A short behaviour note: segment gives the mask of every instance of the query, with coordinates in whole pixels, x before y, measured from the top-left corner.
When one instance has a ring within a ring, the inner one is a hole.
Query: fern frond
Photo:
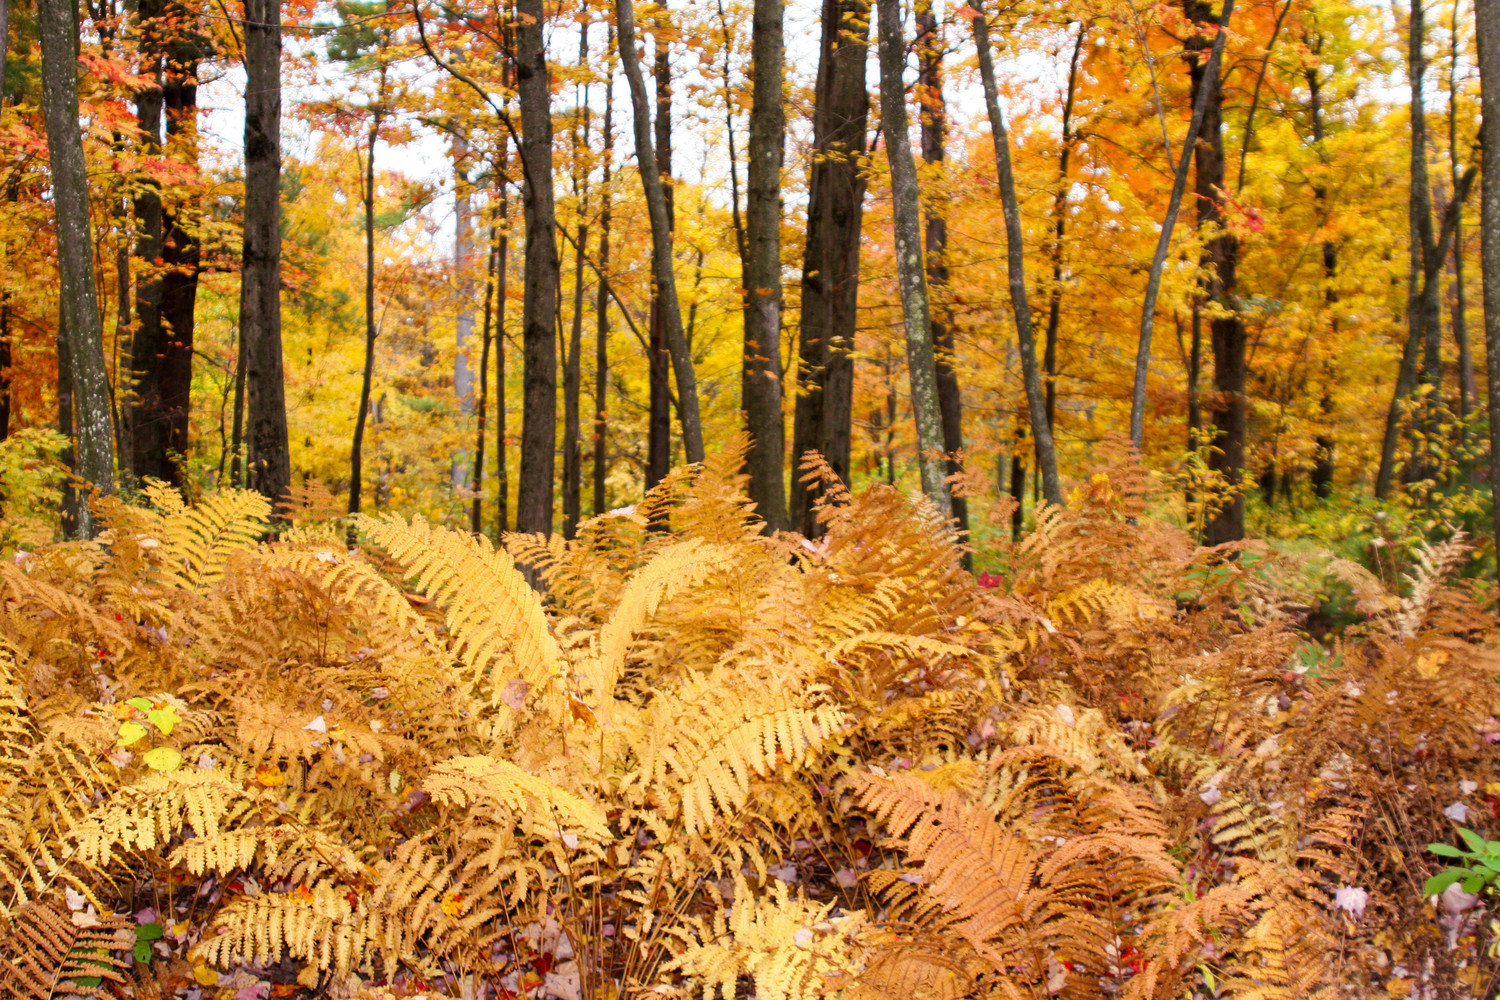
[[[112,995],[101,983],[126,984],[131,962],[117,952],[127,951],[135,944],[135,936],[124,917],[98,914],[91,909],[73,913],[56,900],[46,899],[23,906],[7,924],[4,945],[0,945],[0,996],[20,1000],[81,1000],[86,997],[104,1000]]]
[[[486,756],[456,757],[435,765],[423,779],[423,787],[438,804],[462,807],[477,803],[495,803],[518,817],[530,817],[534,828],[556,834],[561,829],[581,833],[599,842],[609,839],[609,830],[602,812],[595,806],[578,796],[525,771],[510,762]]]
[[[565,719],[570,681],[561,652],[550,630],[540,601],[504,551],[496,549],[485,539],[430,525],[418,518],[409,523],[396,515],[379,518],[363,517],[357,523],[416,579],[418,588],[445,608],[446,624],[472,683],[486,694],[492,707],[501,704],[507,679],[518,677],[542,692],[542,699],[555,719]]]

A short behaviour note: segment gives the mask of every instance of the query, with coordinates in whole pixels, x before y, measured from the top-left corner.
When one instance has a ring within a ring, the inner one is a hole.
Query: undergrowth
[[[1357,622],[1325,645],[1299,634],[1305,609],[1277,583],[1303,570],[1259,545],[1213,551],[1146,514],[1149,483],[1128,461],[1104,468],[1006,553],[1003,579],[965,574],[958,541],[925,504],[889,488],[826,489],[818,538],[760,535],[734,452],[671,476],[640,505],[585,522],[575,540],[511,535],[504,546],[395,514],[358,519],[359,547],[345,546],[347,526],[311,502],[292,509],[270,543],[271,509],[255,493],[221,492],[192,505],[156,486],[139,506],[100,499],[98,539],[43,546],[0,564],[0,968],[16,996],[213,993],[251,1000],[304,988],[341,995],[429,990],[466,997],[1128,997],[1492,996],[1497,975],[1488,902],[1453,888],[1424,901],[1421,886],[1439,867],[1425,845],[1455,840],[1455,824],[1498,836],[1495,619],[1451,572],[1465,552],[1460,538],[1426,549],[1396,588],[1351,561],[1333,564],[1358,606]]]

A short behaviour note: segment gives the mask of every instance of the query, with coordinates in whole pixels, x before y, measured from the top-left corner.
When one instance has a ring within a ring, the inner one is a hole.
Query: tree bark
[[[1060,328],[1060,310],[1064,272],[1064,255],[1067,215],[1067,197],[1069,189],[1069,163],[1074,142],[1074,133],[1072,124],[1082,48],[1087,37],[1089,22],[1085,19],[1079,21],[1079,29],[1070,60],[1061,124],[1061,146],[1059,156],[1058,186],[1054,196],[1054,227],[1053,242],[1050,252],[1052,267],[1052,281],[1048,297],[1048,315],[1044,344],[1043,369],[1045,380],[1047,428],[1055,434],[1056,377],[1057,373],[1057,345]]]
[[[363,438],[369,410],[377,332],[375,309],[375,233],[374,210],[375,186],[375,154],[382,116],[376,108],[372,113],[364,169],[362,198],[364,210],[365,264],[364,299],[365,321],[365,354],[355,428],[351,448],[350,492],[348,509],[350,514],[359,514],[361,506]]]
[[[477,535],[483,533],[483,488],[485,477],[486,444],[488,407],[489,361],[495,330],[493,322],[497,259],[499,255],[499,226],[492,222],[487,243],[485,271],[485,291],[482,310],[481,343],[481,362],[478,368],[476,411],[477,420],[472,484],[475,490],[471,505],[470,530]]]
[[[588,192],[586,174],[579,160],[589,144],[589,118],[586,84],[583,98],[578,101],[580,122],[575,122],[572,131],[572,185],[579,216],[574,243],[573,307],[569,338],[564,367],[563,512],[563,532],[565,538],[575,538],[582,511],[581,374],[581,353],[584,299],[584,261],[588,229],[586,221]],[[588,22],[584,20],[579,27],[579,66],[587,64]]]
[[[1315,495],[1320,499],[1328,499],[1332,494],[1335,467],[1334,460],[1335,443],[1331,433],[1326,431],[1315,437],[1315,453],[1312,483]],[[1335,310],[1339,296],[1333,284],[1337,276],[1338,250],[1335,241],[1329,240],[1322,244],[1322,254],[1325,286],[1324,303],[1327,309],[1330,337],[1336,339],[1339,333],[1338,320]],[[1313,65],[1306,70],[1310,99],[1309,105],[1314,143],[1318,150],[1320,159],[1324,157],[1324,129],[1319,68]],[[1334,410],[1332,395],[1333,371],[1325,372],[1325,383],[1320,407],[1324,420],[1331,420]],[[1314,196],[1320,208],[1320,217],[1326,221],[1329,212],[1327,190],[1321,183],[1314,186]]]
[[[952,310],[948,303],[947,220],[943,197],[928,195],[925,240],[926,275],[935,300],[932,326],[935,351],[937,387],[948,476],[961,474],[964,468],[959,458],[963,445],[961,392],[957,372]],[[923,0],[915,9],[919,74],[917,84],[923,162],[938,169],[944,164],[947,132],[947,110],[943,92],[942,55],[931,0]],[[953,517],[964,542],[969,536],[968,506],[963,496],[951,496]],[[965,552],[965,567],[971,567],[971,556]]]
[[[517,71],[522,131],[520,153],[525,170],[525,256],[523,314],[524,386],[520,473],[516,526],[518,531],[550,535],[552,530],[557,410],[556,387],[557,365],[555,336],[559,274],[553,182],[552,131],[549,78],[544,49],[545,8],[542,0],[516,0],[520,23],[517,33]]]
[[[1209,89],[1199,88],[1195,93],[1189,127],[1174,175],[1173,185],[1145,287],[1133,381],[1130,429],[1132,443],[1138,451],[1143,447],[1147,376],[1149,371],[1156,305],[1162,274],[1185,189],[1189,166],[1192,160],[1209,98]],[[1204,74],[1217,79],[1227,27],[1232,16],[1235,0],[1225,0]]]
[[[878,0],[879,25],[878,29],[882,119],[887,157],[890,164],[897,273],[905,332],[910,393],[916,428],[918,462],[923,490],[945,521],[952,515],[951,500],[944,476],[942,417],[939,406],[929,298],[923,259],[920,200],[915,165],[910,144],[903,77],[906,61],[906,44],[897,0]]]
[[[612,60],[607,67],[603,140],[600,228],[596,313],[595,364],[593,448],[593,511],[596,516],[607,511],[607,486],[608,458],[607,431],[608,341],[609,331],[607,274],[609,265],[612,192],[611,185],[613,149],[613,80],[614,66]],[[613,49],[613,26],[608,26],[606,51]]]
[[[162,219],[160,318],[163,329],[163,352],[158,383],[166,453],[175,460],[164,463],[162,479],[180,486],[189,443],[196,300],[201,266],[201,247],[194,222],[188,219],[187,205],[163,204]],[[194,26],[193,14],[183,4],[168,4],[168,12],[178,27],[167,44],[163,96],[166,142],[170,149],[178,139],[196,149],[197,75],[199,65],[208,53],[207,40]]]
[[[495,416],[495,437],[497,472],[496,511],[496,532],[498,538],[508,530],[510,511],[507,420],[508,403],[506,377],[506,317],[508,300],[509,210],[508,144],[503,137],[498,163],[499,191],[497,282],[495,318],[496,395]]]
[[[785,443],[782,415],[782,370],[780,343],[782,309],[781,254],[781,177],[785,133],[783,10],[782,0],[754,0],[752,46],[752,106],[749,129],[746,216],[746,253],[743,259],[743,333],[742,404],[751,442],[746,458],[749,495],[768,532],[787,526],[784,462]]]
[[[705,457],[695,372],[684,334],[680,305],[677,296],[672,247],[672,230],[667,199],[653,144],[647,96],[635,40],[633,0],[616,0],[620,55],[631,92],[638,165],[650,217],[653,249],[653,276],[659,295],[661,321],[677,384],[677,399],[686,458],[689,463],[700,463]]]
[[[1482,177],[1481,202],[1481,264],[1486,354],[1490,448],[1489,478],[1493,496],[1500,496],[1500,171],[1485,170]],[[1478,55],[1481,78],[1482,122],[1480,132],[1483,160],[1489,164],[1500,163],[1500,0],[1475,0],[1475,19],[1478,38]],[[1493,506],[1493,539],[1500,539],[1500,502]]]
[[[1046,403],[1035,347],[1024,268],[1024,247],[1019,205],[1015,191],[1008,136],[999,102],[987,25],[983,12],[974,15],[973,25],[992,136],[1007,239],[1007,265],[1010,297],[1017,331],[1017,340],[1038,467],[1043,496],[1052,504],[1062,504],[1053,438],[1046,416]]]
[[[103,348],[102,324],[98,306],[89,215],[89,189],[79,119],[76,9],[70,0],[38,0],[38,25],[42,54],[42,102],[51,174],[58,250],[62,332],[59,344],[66,345],[66,376],[60,368],[59,381],[69,381],[75,441],[74,473],[104,495],[114,491],[114,460],[108,383]],[[79,537],[91,537],[95,526],[87,504],[79,504],[74,527]]]
[[[661,299],[662,291],[653,275],[650,304],[648,358],[648,439],[645,489],[650,490],[666,476],[671,467],[671,415],[670,356]],[[663,33],[658,33],[654,39],[655,115],[655,147],[658,174],[661,180],[669,228],[675,228],[675,207],[672,178],[670,47]]]
[[[1221,79],[1214,61],[1203,57],[1223,34],[1213,19],[1210,5],[1202,0],[1184,0],[1184,13],[1199,29],[1185,41],[1196,108],[1198,95],[1207,94],[1194,153],[1198,228],[1211,234],[1204,247],[1204,301],[1215,306],[1208,320],[1214,359],[1214,395],[1210,403],[1213,424],[1207,467],[1222,476],[1231,489],[1228,500],[1214,512],[1205,527],[1205,542],[1211,546],[1239,540],[1244,536],[1244,498],[1239,483],[1243,470],[1247,426],[1245,332],[1236,301],[1239,242],[1227,227],[1221,206],[1225,183]],[[1205,28],[1214,28],[1211,39]]]
[[[849,483],[853,371],[852,352],[857,321],[860,239],[866,179],[860,167],[868,124],[869,96],[866,85],[870,15],[869,0],[823,0],[822,37],[815,94],[813,151],[810,173],[798,343],[797,388],[794,410],[792,458],[795,470],[809,451],[819,452],[844,483]],[[790,527],[810,537],[820,532],[813,511],[814,493],[797,482],[790,492]]]
[[[245,0],[244,46],[247,77],[245,108],[245,199],[240,323],[244,342],[246,397],[246,483],[276,504],[287,493],[291,477],[283,373],[280,299],[281,241],[279,228],[280,134],[281,107],[280,68],[282,36],[279,0]]]
[[[142,183],[133,200],[137,234],[135,254],[139,261],[135,297],[135,322],[130,344],[128,384],[123,417],[127,445],[122,459],[128,479],[168,479],[163,403],[160,382],[164,345],[161,311],[162,288],[163,218],[160,186],[152,180]],[[144,0],[138,6],[136,22],[143,74],[151,77],[154,83],[136,94],[136,113],[142,138],[140,154],[150,159],[162,156],[162,122],[166,24],[164,0]]]
[[[1454,298],[1453,331],[1459,366],[1459,423],[1458,437],[1461,447],[1466,445],[1470,418],[1476,399],[1473,364],[1470,349],[1467,322],[1467,298],[1462,221],[1461,216],[1455,228],[1452,256]],[[1459,110],[1457,68],[1461,57],[1459,27],[1460,3],[1454,2],[1450,27],[1451,56],[1449,63],[1449,117],[1448,121],[1449,177],[1452,191],[1457,191],[1461,177],[1458,138]]]

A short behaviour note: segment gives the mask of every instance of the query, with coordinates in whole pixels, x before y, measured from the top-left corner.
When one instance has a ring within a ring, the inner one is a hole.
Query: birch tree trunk
[[[76,8],[71,0],[38,0],[38,23],[42,53],[42,99],[56,218],[63,345],[67,348],[66,370],[58,375],[70,384],[72,407],[72,427],[75,433],[74,472],[104,495],[114,491],[114,460],[108,384],[103,349],[103,334],[96,289],[89,212],[89,190],[79,119]],[[79,537],[91,537],[95,526],[86,503],[79,503],[74,527]]]
[[[947,466],[943,459],[943,433],[937,386],[935,357],[922,241],[919,190],[909,135],[903,76],[906,62],[906,45],[897,0],[877,0],[882,121],[891,176],[897,272],[905,332],[911,402],[915,419],[919,467],[923,490],[946,521],[952,515],[951,500],[944,478]]]

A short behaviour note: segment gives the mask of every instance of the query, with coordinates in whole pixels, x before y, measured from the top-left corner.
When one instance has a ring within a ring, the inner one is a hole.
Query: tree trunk
[[[879,25],[878,29],[882,119],[887,157],[890,165],[897,272],[905,332],[910,392],[916,430],[918,462],[923,490],[945,521],[952,515],[950,495],[944,480],[946,465],[942,458],[943,432],[936,380],[936,369],[927,284],[924,271],[919,190],[909,136],[903,77],[906,61],[906,44],[897,0],[878,0]]]
[[[613,78],[614,66],[611,60],[607,70],[603,143],[599,253],[596,307],[595,374],[594,396],[595,412],[593,435],[593,511],[596,516],[607,511],[607,483],[608,461],[607,438],[608,337],[609,333],[607,273],[609,265],[612,191],[611,182],[613,147]],[[607,30],[606,50],[613,49],[613,29],[611,25]]]
[[[153,181],[142,182],[134,198],[137,238],[134,252],[139,261],[135,297],[135,320],[130,352],[128,383],[123,420],[128,447],[122,459],[132,480],[168,479],[170,463],[166,454],[164,418],[160,379],[165,350],[161,312],[162,289],[163,219],[160,186]],[[144,0],[138,5],[137,26],[143,73],[155,82],[136,94],[136,113],[142,138],[140,154],[157,159],[162,155],[162,123],[165,34],[167,29],[164,0]]]
[[[497,538],[509,530],[509,478],[507,424],[506,347],[506,317],[508,300],[509,212],[508,187],[508,150],[506,140],[503,136],[498,168],[499,182],[499,231],[495,325],[496,337],[496,403],[495,407],[497,479],[496,504],[496,526]]]
[[[631,92],[638,163],[651,222],[653,253],[653,276],[659,296],[661,321],[677,384],[677,399],[687,462],[696,464],[704,459],[704,449],[695,373],[686,342],[676,287],[672,247],[672,229],[668,203],[652,140],[647,95],[636,48],[633,0],[616,0],[620,55]]]
[[[1143,448],[1147,379],[1149,371],[1156,305],[1167,254],[1185,190],[1188,171],[1198,139],[1210,94],[1208,88],[1198,88],[1195,93],[1189,126],[1178,163],[1174,171],[1173,185],[1158,241],[1154,252],[1144,293],[1132,390],[1130,429],[1132,443],[1138,451]],[[1216,80],[1235,0],[1225,0],[1204,75]]]
[[[474,332],[474,292],[472,274],[475,252],[474,244],[473,191],[468,172],[470,146],[466,136],[458,134],[453,137],[455,232],[453,262],[459,306],[455,322],[455,350],[453,366],[453,387],[460,417],[473,416],[475,409],[475,374],[469,354]],[[468,454],[461,448],[453,455],[450,467],[450,482],[453,489],[479,488],[478,482],[469,482],[471,466]]]
[[[51,174],[58,250],[62,332],[60,343],[66,346],[66,377],[60,368],[59,381],[69,381],[76,443],[74,469],[77,476],[105,495],[114,491],[114,461],[108,385],[95,280],[89,213],[89,189],[79,119],[76,12],[71,0],[38,0],[38,24],[42,53],[42,102]],[[80,537],[92,537],[94,526],[87,504],[80,504],[74,527]]]
[[[557,364],[555,336],[559,274],[553,182],[552,129],[549,80],[544,48],[545,9],[542,0],[516,0],[520,16],[516,59],[522,130],[520,150],[526,179],[524,208],[526,233],[523,311],[524,386],[520,473],[516,530],[547,535],[552,531],[557,408],[556,389]]]
[[[1216,65],[1202,56],[1216,44],[1219,36],[1209,4],[1201,0],[1185,0],[1184,12],[1199,28],[1185,43],[1196,107],[1198,94],[1206,94],[1195,152],[1195,188],[1198,228],[1214,233],[1204,246],[1204,301],[1216,306],[1208,324],[1214,357],[1214,395],[1209,405],[1214,419],[1207,467],[1223,477],[1231,490],[1229,498],[1213,515],[1205,527],[1205,540],[1210,546],[1240,540],[1244,534],[1244,499],[1239,484],[1243,471],[1247,425],[1245,331],[1236,303],[1239,242],[1226,226],[1221,201],[1225,185],[1221,81]],[[1212,39],[1204,28],[1214,26]]]
[[[1482,177],[1481,204],[1481,263],[1485,334],[1490,448],[1489,480],[1493,496],[1500,496],[1500,171],[1485,170]],[[1478,55],[1481,77],[1482,122],[1480,132],[1483,160],[1491,164],[1500,163],[1500,0],[1475,0],[1475,19],[1478,38]],[[1500,503],[1493,503],[1493,539],[1500,539]]]
[[[961,392],[958,378],[951,308],[948,303],[947,220],[943,196],[928,196],[925,253],[927,280],[936,300],[932,325],[935,351],[937,387],[948,476],[962,474],[963,467],[959,457],[963,446]],[[919,73],[917,81],[917,98],[920,111],[920,136],[924,163],[940,168],[945,159],[947,112],[943,91],[942,56],[931,0],[923,0],[915,10]],[[953,518],[965,543],[969,536],[968,506],[963,496],[951,496]],[[971,554],[965,552],[965,568],[972,568]]]
[[[587,150],[589,141],[589,120],[586,86],[583,97],[577,101],[581,122],[575,122],[572,131],[573,153],[572,184],[579,217],[574,244],[574,284],[570,333],[564,364],[563,515],[564,538],[575,538],[582,511],[581,379],[581,351],[584,298],[584,257],[587,244],[587,177],[580,168],[581,150]],[[588,24],[585,20],[579,27],[579,65],[587,65]]]
[[[1084,18],[1080,23],[1071,58],[1061,123],[1061,147],[1059,155],[1058,185],[1054,197],[1054,236],[1050,255],[1052,259],[1052,282],[1048,298],[1048,316],[1044,345],[1043,370],[1045,378],[1047,428],[1055,434],[1055,405],[1056,401],[1057,347],[1060,325],[1060,309],[1064,271],[1064,253],[1067,217],[1067,197],[1069,189],[1069,163],[1074,141],[1072,122],[1082,47],[1086,40],[1090,22]]]
[[[369,409],[377,331],[375,312],[375,261],[374,242],[375,154],[382,114],[377,110],[373,112],[368,135],[368,147],[364,165],[363,188],[365,259],[364,303],[365,311],[365,354],[355,428],[352,442],[349,502],[348,509],[350,514],[357,514],[361,511],[362,457],[363,440]]]
[[[180,486],[189,444],[195,313],[202,249],[193,223],[185,223],[184,205],[163,204],[162,220],[160,318],[163,329],[163,347],[158,384],[166,450],[174,460],[165,463],[163,479]],[[166,135],[169,148],[177,138],[196,150],[197,72],[207,48],[204,36],[186,26],[193,23],[191,12],[181,4],[169,3],[168,12],[179,27],[167,45],[163,95]]]
[[[287,493],[291,477],[283,374],[280,299],[281,241],[279,227],[280,131],[281,109],[280,70],[282,39],[279,0],[245,0],[244,46],[247,77],[245,105],[245,200],[240,321],[245,355],[247,484],[275,503]]]
[[[1467,324],[1467,298],[1462,221],[1461,215],[1455,229],[1452,256],[1454,298],[1453,331],[1459,366],[1459,420],[1458,439],[1461,449],[1466,450],[1470,416],[1476,401],[1476,391]],[[1459,110],[1457,69],[1461,58],[1459,27],[1460,3],[1454,2],[1450,27],[1451,57],[1449,63],[1449,101],[1448,140],[1451,190],[1457,192],[1461,177],[1458,130]]]
[[[1326,500],[1331,496],[1335,469],[1334,458],[1335,443],[1331,433],[1326,431],[1315,437],[1315,455],[1312,481],[1315,497]],[[1323,242],[1322,253],[1325,286],[1324,302],[1329,314],[1329,336],[1336,341],[1339,331],[1335,309],[1339,296],[1333,284],[1337,276],[1337,245],[1333,240]],[[1319,68],[1313,65],[1305,71],[1309,89],[1313,139],[1321,160],[1324,155],[1324,129]],[[1325,381],[1320,407],[1324,419],[1330,422],[1333,414],[1332,389],[1333,373],[1330,366],[1325,372]],[[1319,184],[1314,186],[1314,195],[1319,207],[1320,218],[1326,221],[1329,213],[1326,186]]]
[[[494,306],[497,260],[499,253],[499,226],[492,222],[487,243],[485,271],[485,290],[482,314],[481,343],[481,362],[478,368],[478,380],[476,410],[477,421],[472,483],[474,490],[471,508],[470,529],[475,534],[483,534],[483,488],[485,477],[486,444],[488,408],[489,359],[494,337]]]
[[[784,150],[785,114],[783,100],[784,73],[783,0],[755,0],[753,11],[752,58],[752,106],[749,129],[746,216],[746,252],[743,258],[743,336],[742,401],[745,423],[752,440],[746,456],[749,495],[768,532],[786,527],[787,511],[784,472],[784,434],[782,416],[782,369],[780,346],[782,307],[781,256],[781,172]]]
[[[799,331],[798,387],[795,401],[792,460],[796,469],[808,451],[820,452],[835,473],[849,483],[853,371],[852,352],[857,321],[860,239],[866,180],[861,166],[868,121],[869,99],[866,82],[870,12],[869,0],[823,0],[822,33],[814,109],[814,152],[811,160]],[[790,527],[810,537],[820,532],[812,512],[815,495],[798,482],[790,492]]]
[[[651,287],[648,357],[648,439],[645,489],[650,490],[667,475],[671,466],[671,417],[670,356],[661,301],[662,290],[653,276]],[[664,34],[658,34],[655,40],[655,132],[658,175],[661,179],[669,228],[675,228],[675,207],[671,174],[671,128],[670,49]]]
[[[1044,497],[1052,504],[1062,504],[1053,438],[1046,417],[1046,403],[1035,347],[1024,268],[1024,247],[1019,205],[1015,191],[1007,130],[999,104],[987,24],[983,13],[977,13],[972,21],[993,142],[1007,238],[1007,265],[1010,297],[1017,331],[1017,340],[1033,437],[1038,461],[1038,474]]]

